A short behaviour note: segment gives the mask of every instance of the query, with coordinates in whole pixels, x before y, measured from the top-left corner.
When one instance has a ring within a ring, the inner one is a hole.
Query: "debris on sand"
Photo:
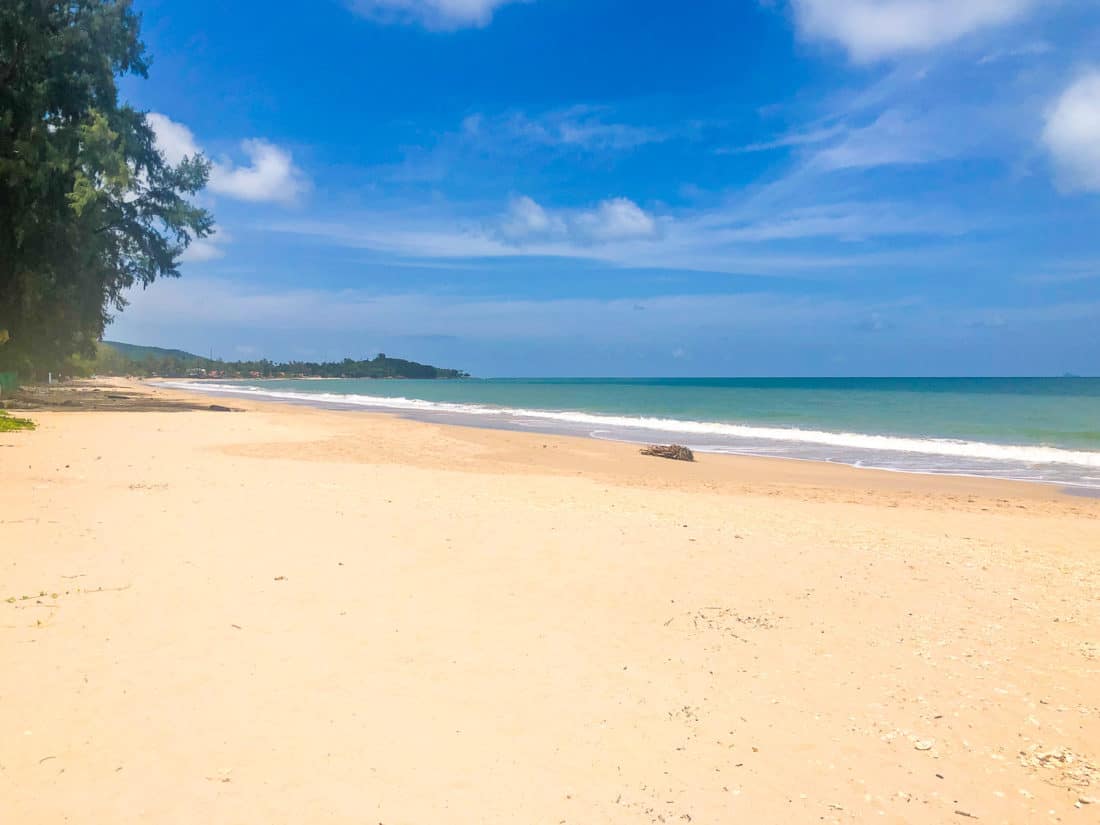
[[[670,459],[690,462],[694,460],[694,454],[689,448],[679,445],[674,444],[672,445],[651,445],[639,451],[644,455],[660,457]]]
[[[1100,787],[1100,771],[1084,757],[1064,747],[1057,747],[1047,750],[1038,745],[1034,745],[1027,750],[1019,752],[1019,760],[1022,765],[1040,774],[1048,784],[1066,788],[1089,789]]]

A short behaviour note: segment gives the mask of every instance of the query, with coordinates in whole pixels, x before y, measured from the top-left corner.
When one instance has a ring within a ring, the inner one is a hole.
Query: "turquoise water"
[[[921,472],[975,474],[1100,487],[1100,378],[893,379],[656,379],[512,379],[436,381],[288,380],[255,382],[189,383],[188,388],[224,394],[262,396],[322,405],[394,410],[416,417],[486,426],[569,433],[629,441],[677,441],[701,450],[781,456]]]

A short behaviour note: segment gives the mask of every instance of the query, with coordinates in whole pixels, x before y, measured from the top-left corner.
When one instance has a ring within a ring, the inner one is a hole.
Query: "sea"
[[[355,379],[170,382],[171,386],[223,396],[279,400],[332,408],[385,411],[417,419],[472,426],[573,435],[625,442],[682,444],[696,451],[818,461],[912,473],[962,475],[1052,483],[1088,494],[1100,490],[1100,378],[1057,378],[536,378],[435,380],[365,380]]]

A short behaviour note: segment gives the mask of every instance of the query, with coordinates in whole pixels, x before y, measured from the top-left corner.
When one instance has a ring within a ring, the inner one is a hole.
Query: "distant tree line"
[[[432,379],[470,377],[465,371],[437,367],[399,358],[391,358],[382,353],[369,360],[356,360],[349,358],[336,362],[306,362],[302,361],[276,362],[267,359],[229,362],[188,355],[184,353],[165,355],[150,354],[133,358],[106,344],[99,344],[95,358],[75,358],[69,364],[66,374],[74,376],[103,375],[124,375],[148,377],[239,378],[315,377],[332,378],[399,378]]]

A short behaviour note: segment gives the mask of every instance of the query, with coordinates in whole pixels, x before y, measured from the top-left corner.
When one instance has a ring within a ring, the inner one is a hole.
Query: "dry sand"
[[[232,401],[247,412],[42,412],[35,432],[0,434],[0,823],[417,823],[537,823],[1100,822],[1100,777],[1100,501],[1068,497],[1043,486],[898,475],[811,464],[705,456],[695,465],[642,457],[629,445],[413,423],[378,415]]]

